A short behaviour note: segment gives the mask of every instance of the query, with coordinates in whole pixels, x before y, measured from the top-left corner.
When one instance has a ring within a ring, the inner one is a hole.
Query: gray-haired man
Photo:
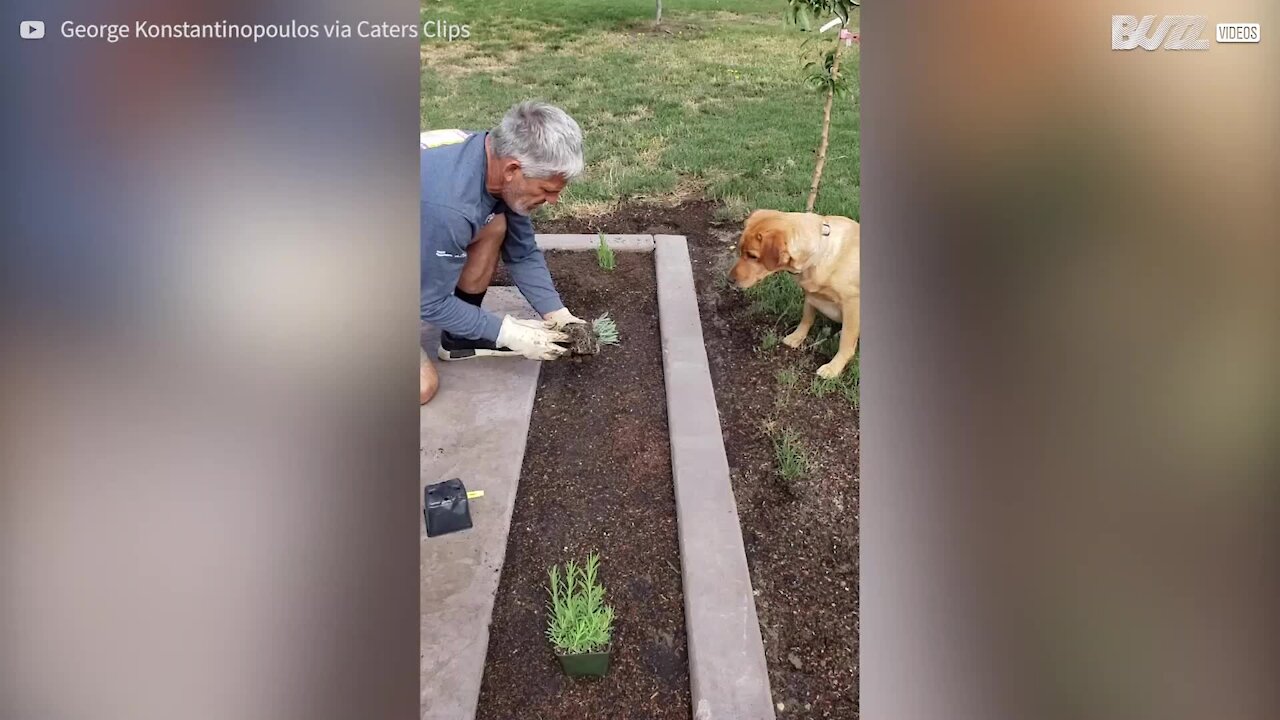
[[[442,329],[438,358],[449,361],[485,356],[520,356],[544,360],[556,359],[567,351],[557,343],[565,340],[564,325],[583,322],[569,311],[559,297],[542,254],[536,245],[529,214],[545,202],[556,203],[567,182],[583,172],[581,129],[562,109],[532,100],[513,106],[491,132],[440,130],[421,134],[421,278],[420,317]],[[509,316],[499,317],[479,307],[501,257],[516,286],[544,320],[519,320]],[[439,384],[425,353],[422,359],[421,402],[428,402]]]

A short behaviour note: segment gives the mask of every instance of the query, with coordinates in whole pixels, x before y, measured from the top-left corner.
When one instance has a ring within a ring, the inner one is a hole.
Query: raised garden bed
[[[687,236],[693,264],[703,331],[753,586],[760,592],[755,601],[763,636],[773,699],[782,706],[777,717],[854,719],[858,716],[858,415],[856,407],[838,392],[818,396],[811,391],[811,377],[824,358],[761,341],[770,321],[753,311],[749,299],[722,280],[741,225],[736,221],[717,222],[713,203],[697,202],[675,207],[625,206],[609,216],[584,220],[573,219],[539,223],[539,231],[551,233],[678,233]],[[779,469],[774,434],[778,428],[795,428],[808,468],[801,478],[785,479]]]
[[[543,364],[493,618],[477,719],[691,718],[685,627],[654,262],[652,253],[618,252],[615,271],[600,270],[594,252],[547,252],[548,262],[566,304],[585,319],[607,312],[617,321],[622,345],[603,348],[600,354]],[[570,558],[584,558],[591,550],[601,553],[603,580],[616,615],[611,668],[604,679],[576,679],[565,676],[546,640],[546,568]]]

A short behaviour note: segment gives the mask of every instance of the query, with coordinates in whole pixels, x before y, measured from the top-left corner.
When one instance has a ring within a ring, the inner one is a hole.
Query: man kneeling
[[[541,251],[537,247],[529,215],[544,202],[556,203],[568,182],[582,173],[581,129],[562,109],[541,102],[523,102],[511,108],[492,131],[437,130],[421,134],[421,320],[441,328],[441,340],[435,354],[445,362],[488,356],[517,356],[551,361],[568,351],[558,343],[568,339],[562,330],[567,324],[584,322],[568,310],[558,295]],[[516,286],[544,320],[523,320],[485,312],[480,306],[501,258]],[[420,402],[427,403],[438,388],[438,376],[424,352],[421,359]]]

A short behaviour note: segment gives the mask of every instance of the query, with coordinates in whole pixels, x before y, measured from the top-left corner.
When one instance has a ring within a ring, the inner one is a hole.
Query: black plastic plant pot
[[[471,528],[472,524],[466,488],[460,479],[457,478],[426,486],[424,490],[424,516],[427,537],[431,537]]]
[[[611,646],[600,652],[564,655],[557,653],[557,657],[564,671],[567,675],[575,677],[582,676],[605,676],[610,668]]]

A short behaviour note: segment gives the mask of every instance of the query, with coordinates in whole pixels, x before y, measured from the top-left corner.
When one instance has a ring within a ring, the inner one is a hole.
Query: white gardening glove
[[[572,324],[585,324],[586,321],[576,317],[566,308],[562,308],[546,315],[545,319],[553,323],[556,329],[562,329],[566,326]]]
[[[567,335],[555,329],[554,322],[538,320],[522,320],[505,315],[497,339],[497,345],[511,349],[530,359],[541,360],[552,360],[568,352],[568,348],[555,344],[569,340]]]

